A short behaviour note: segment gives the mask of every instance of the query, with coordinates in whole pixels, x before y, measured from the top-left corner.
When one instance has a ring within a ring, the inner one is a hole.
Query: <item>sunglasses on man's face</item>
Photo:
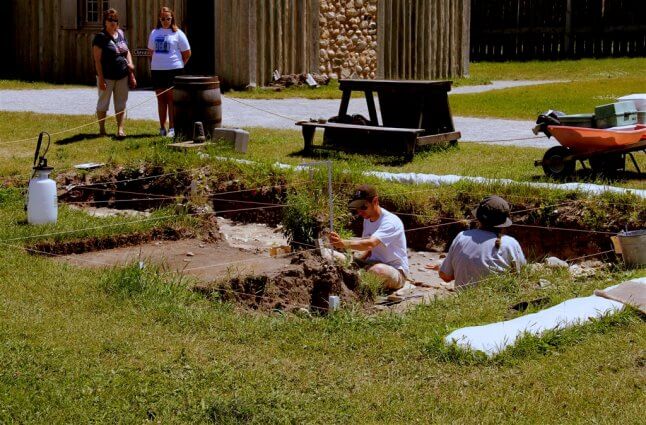
[[[160,18],[160,21],[170,21],[173,19],[169,17],[167,18]]]
[[[120,22],[119,21],[118,19],[111,18],[107,18],[106,21],[116,23]]]
[[[370,204],[366,203],[365,204],[357,208],[351,208],[351,212],[354,214],[357,214],[358,211],[365,211],[368,209],[369,205]]]

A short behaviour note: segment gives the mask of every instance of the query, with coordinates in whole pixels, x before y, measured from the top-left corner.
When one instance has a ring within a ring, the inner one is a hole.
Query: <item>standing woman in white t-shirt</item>
[[[184,32],[177,27],[173,11],[167,7],[161,7],[156,28],[151,32],[148,42],[148,48],[151,54],[151,73],[153,85],[157,95],[160,127],[160,135],[174,138],[174,116],[173,93],[172,89],[174,77],[181,74],[191,55],[190,45]],[[166,130],[166,119],[168,115],[169,130]]]

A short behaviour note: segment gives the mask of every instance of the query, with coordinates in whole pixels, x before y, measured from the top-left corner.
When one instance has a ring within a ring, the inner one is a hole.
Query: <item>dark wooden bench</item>
[[[389,151],[402,153],[411,159],[418,147],[443,142],[456,143],[461,136],[459,132],[455,131],[448,101],[448,92],[451,86],[451,81],[349,80],[340,80],[340,88],[343,92],[338,117],[346,117],[352,91],[360,91],[364,93],[369,113],[368,125],[350,124],[335,122],[300,121],[295,124],[302,127],[305,152],[311,152],[314,147],[314,135],[317,128],[324,128],[324,148],[352,148],[361,142],[368,145],[387,147]],[[374,91],[378,95],[381,114],[381,125],[374,100]]]
[[[405,128],[387,127],[367,125],[359,125],[339,123],[322,123],[307,121],[301,121],[296,124],[302,126],[302,131],[304,139],[304,151],[310,153],[314,145],[314,136],[316,128],[333,129],[339,129],[345,133],[346,137],[351,138],[357,133],[361,133],[367,135],[376,134],[385,137],[394,136],[404,142],[404,149],[406,154],[414,154],[416,142],[419,134],[423,133],[425,129]]]

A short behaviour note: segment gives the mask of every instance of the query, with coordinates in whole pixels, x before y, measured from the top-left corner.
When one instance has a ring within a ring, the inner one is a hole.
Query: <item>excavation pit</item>
[[[138,261],[163,265],[167,269],[194,276],[201,282],[194,289],[214,298],[232,301],[246,308],[268,311],[274,310],[291,311],[305,308],[312,312],[327,309],[327,295],[341,295],[342,302],[365,303],[356,290],[356,276],[325,264],[308,246],[285,238],[281,224],[287,198],[286,182],[280,179],[261,188],[249,189],[233,176],[203,178],[209,174],[200,172],[200,180],[183,172],[173,173],[157,177],[163,170],[152,168],[137,173],[114,170],[103,176],[103,181],[82,181],[77,177],[65,175],[68,190],[60,195],[61,200],[96,214],[103,214],[104,206],[114,206],[121,214],[142,215],[162,206],[177,205],[180,211],[207,217],[203,231],[160,227],[146,234],[113,236],[107,240],[70,241],[32,246],[43,253],[66,254],[61,260],[82,266],[99,267],[121,265]],[[569,259],[592,256],[604,252],[598,258],[604,261],[615,261],[608,236],[611,232],[588,232],[581,214],[585,201],[574,201],[553,211],[548,218],[553,227],[565,227],[569,230],[545,229],[545,217],[529,212],[514,216],[515,225],[508,229],[508,233],[518,239],[530,261],[541,261],[546,255]],[[405,288],[400,295],[406,302],[397,304],[397,295],[389,301],[398,305],[392,309],[403,310],[414,303],[427,302],[451,293],[435,272],[424,268],[425,264],[437,262],[457,233],[468,228],[469,222],[439,219],[432,225],[424,227],[412,214],[401,216],[406,228],[412,276],[423,286]],[[274,247],[286,246],[291,242],[294,253],[271,256]],[[537,203],[514,205],[514,210],[536,209]],[[384,199],[383,206],[393,212],[399,209]],[[350,224],[356,235],[360,230],[360,220]],[[607,223],[617,223],[618,219],[610,213]],[[208,207],[195,207],[197,199],[201,199]]]

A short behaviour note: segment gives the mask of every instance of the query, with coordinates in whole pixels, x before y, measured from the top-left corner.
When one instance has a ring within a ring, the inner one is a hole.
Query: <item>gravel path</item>
[[[227,127],[258,127],[296,129],[294,122],[299,120],[322,117],[329,118],[337,113],[340,100],[281,99],[273,100],[239,99],[223,96],[223,125]],[[74,89],[24,90],[0,90],[0,110],[9,111],[30,111],[48,114],[88,115],[94,111],[96,103],[96,89],[90,88]],[[487,142],[520,146],[545,148],[558,144],[543,137],[534,139],[531,130],[534,121],[454,117],[455,126],[462,134],[461,142]],[[128,102],[128,117],[135,119],[157,120],[157,109],[153,91],[131,91]],[[458,87],[450,94],[476,93],[505,88],[550,83],[554,81],[497,81],[490,85]],[[349,112],[368,115],[365,103],[362,99],[351,99]]]

